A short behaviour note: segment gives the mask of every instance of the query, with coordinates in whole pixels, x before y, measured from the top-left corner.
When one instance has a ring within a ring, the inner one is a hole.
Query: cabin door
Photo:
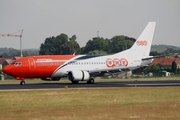
[[[36,69],[35,60],[32,58],[30,58],[28,59],[29,63],[29,69],[31,70],[35,70]]]

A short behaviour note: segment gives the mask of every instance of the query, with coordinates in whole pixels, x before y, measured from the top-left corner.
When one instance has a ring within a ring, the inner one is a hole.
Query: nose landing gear
[[[25,81],[23,79],[20,83],[20,85],[25,85]]]

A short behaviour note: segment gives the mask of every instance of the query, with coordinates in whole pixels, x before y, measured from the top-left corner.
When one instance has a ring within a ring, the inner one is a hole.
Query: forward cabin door
[[[32,58],[30,58],[28,59],[29,63],[29,69],[31,70],[35,70],[36,68],[35,60]]]

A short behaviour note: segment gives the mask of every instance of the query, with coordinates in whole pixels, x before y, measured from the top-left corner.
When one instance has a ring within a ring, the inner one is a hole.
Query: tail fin
[[[150,51],[153,37],[156,24],[156,22],[149,22],[146,27],[143,31],[139,37],[135,42],[134,45],[130,48],[130,52],[132,49],[132,53],[138,57],[144,58],[149,56]]]

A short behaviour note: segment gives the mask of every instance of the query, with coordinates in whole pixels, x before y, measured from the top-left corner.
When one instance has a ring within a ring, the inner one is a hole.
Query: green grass
[[[42,120],[46,119],[49,120],[112,120],[149,120],[175,120],[180,119],[180,87],[133,87],[129,88],[120,88],[86,89],[67,89],[69,88],[58,90],[47,90],[15,91],[0,91],[0,119],[5,120]]]

